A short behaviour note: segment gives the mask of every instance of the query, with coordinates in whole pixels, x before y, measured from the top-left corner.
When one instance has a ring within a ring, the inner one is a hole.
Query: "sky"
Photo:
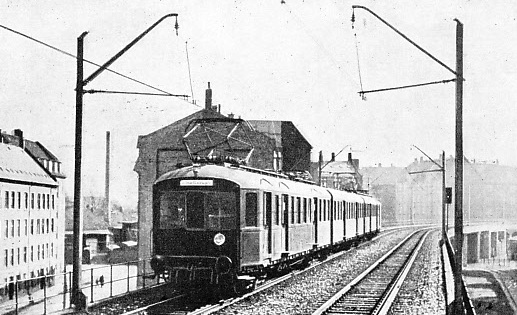
[[[77,1],[73,0],[23,1],[0,0],[0,25],[17,31],[73,55],[77,54],[77,39],[85,30],[84,59],[99,64],[104,63],[165,14],[177,13],[179,28],[176,36],[173,17],[166,19],[111,65],[110,69],[172,94],[189,95],[188,100],[176,97],[111,94],[85,94],[84,99],[83,134],[83,195],[102,195],[104,191],[105,153],[105,132],[111,132],[111,197],[124,205],[137,207],[137,174],[132,170],[138,156],[137,139],[203,108],[205,90],[209,81],[213,91],[213,104],[222,106],[220,112],[251,120],[288,120],[293,122],[312,145],[314,160],[321,149],[326,158],[344,148],[338,159],[344,159],[349,151],[363,166],[404,166],[422,155],[412,144],[437,160],[443,149],[448,157],[455,154],[455,86],[454,82],[386,92],[368,93],[363,100],[357,92],[453,79],[455,75],[421,52],[366,10],[352,9],[353,4],[367,7],[453,70],[456,66],[456,18],[464,24],[464,49],[463,143],[465,157],[517,167],[517,111],[513,108],[517,102],[517,31],[517,4],[512,1],[312,1],[291,0],[245,1],[182,0],[178,1]],[[0,130],[23,129],[25,138],[41,142],[62,161],[67,176],[65,191],[73,193],[76,62],[74,58],[0,27]],[[158,91],[105,71],[85,87],[89,89],[154,93]],[[85,78],[97,69],[85,63]],[[353,10],[356,22],[351,22]]]

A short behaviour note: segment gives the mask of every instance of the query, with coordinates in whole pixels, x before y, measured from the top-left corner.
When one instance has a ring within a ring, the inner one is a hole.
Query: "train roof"
[[[227,180],[236,183],[243,189],[259,189],[294,195],[309,195],[320,198],[328,198],[331,194],[336,197],[353,202],[357,202],[361,203],[365,201],[376,204],[381,204],[370,196],[364,195],[322,187],[301,181],[291,180],[286,176],[279,174],[230,165],[200,164],[186,167],[171,171],[161,176],[156,180],[155,184],[176,178],[214,178]]]

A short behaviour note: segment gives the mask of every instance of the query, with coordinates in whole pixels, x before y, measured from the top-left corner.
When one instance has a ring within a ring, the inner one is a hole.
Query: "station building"
[[[0,132],[0,212],[2,213],[0,223],[0,246],[2,258],[0,264],[0,299],[13,298],[15,280],[25,280],[40,276],[53,275],[63,270],[64,240],[64,211],[62,186],[59,182],[66,177],[61,172],[61,163],[55,156],[40,143],[24,139],[22,131],[17,129],[12,135]],[[27,288],[45,285],[44,281],[33,280],[24,284]],[[52,285],[52,278],[48,278],[47,285]]]

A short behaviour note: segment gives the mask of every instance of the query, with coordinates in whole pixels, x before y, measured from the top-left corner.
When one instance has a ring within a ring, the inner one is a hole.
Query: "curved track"
[[[385,255],[359,276],[346,286],[314,312],[313,315],[328,314],[386,314],[390,307],[403,281],[415,259],[419,249],[429,232],[419,231],[409,236],[392,250]]]

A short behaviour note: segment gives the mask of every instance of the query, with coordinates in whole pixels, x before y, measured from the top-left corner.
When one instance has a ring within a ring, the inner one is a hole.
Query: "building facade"
[[[15,280],[25,280],[40,276],[52,275],[63,271],[64,239],[64,218],[60,180],[64,178],[61,169],[59,160],[39,143],[24,139],[21,130],[16,130],[12,136],[0,132],[0,210],[2,214],[0,222],[0,245],[2,258],[0,266],[1,298],[13,298]],[[41,281],[34,280],[26,283],[27,287],[42,285]],[[52,284],[49,278],[46,284]]]

